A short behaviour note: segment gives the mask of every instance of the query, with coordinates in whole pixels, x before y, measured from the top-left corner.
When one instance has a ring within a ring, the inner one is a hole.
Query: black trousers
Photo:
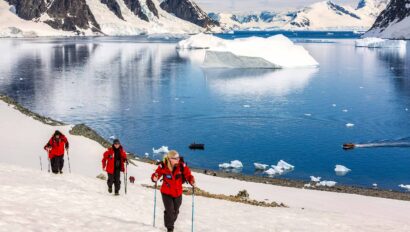
[[[120,177],[121,177],[120,172],[121,172],[120,168],[115,168],[113,175],[108,173],[108,178],[107,183],[109,188],[112,188],[113,184],[115,188],[115,192],[118,193],[120,189],[121,182]]]
[[[51,162],[51,166],[52,172],[56,174],[57,173],[61,171],[62,171],[64,164],[64,155],[60,155],[62,156],[57,156],[53,157],[50,161]]]
[[[175,198],[171,196],[164,194],[162,194],[162,198],[164,205],[165,209],[164,214],[164,221],[165,227],[169,230],[173,230],[174,228],[175,220],[176,222],[179,213],[179,209],[182,203],[182,195],[179,197]]]

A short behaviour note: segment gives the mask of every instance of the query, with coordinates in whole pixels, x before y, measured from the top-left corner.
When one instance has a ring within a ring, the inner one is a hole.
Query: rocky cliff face
[[[204,11],[199,8],[197,4],[196,4],[190,0],[164,0],[160,5],[161,8],[169,13],[173,14],[177,17],[195,24],[201,27],[205,28],[209,28],[214,26],[218,26],[219,24],[211,19]]]
[[[139,1],[140,0],[124,0],[125,3],[130,10],[137,16],[141,19],[146,21],[148,22],[149,20],[147,15],[143,12],[142,7]]]
[[[16,6],[16,14],[23,19],[30,20],[41,17],[42,13],[47,13],[50,19],[43,21],[56,29],[61,29],[67,31],[78,31],[78,28],[87,30],[88,29],[97,32],[101,30],[92,13],[84,0],[53,0],[55,1],[47,0],[7,0],[8,4]]]
[[[122,15],[120,7],[117,1],[115,0],[101,0],[101,3],[105,4],[117,17],[123,20],[124,20],[123,16]]]
[[[397,23],[410,16],[410,0],[391,0],[391,1],[386,8],[377,18],[374,24],[370,30],[376,29],[380,29],[382,31],[386,29],[390,24],[394,22]]]
[[[6,0],[10,5],[14,5],[16,9],[16,14],[20,17],[26,20],[30,20],[41,16],[41,14],[45,12],[47,9],[47,5],[45,1],[43,0],[36,0],[38,1],[32,0]]]

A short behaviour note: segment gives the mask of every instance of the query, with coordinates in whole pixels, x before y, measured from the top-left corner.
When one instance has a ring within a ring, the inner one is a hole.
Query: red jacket
[[[152,180],[156,173],[158,175],[158,179],[163,176],[163,183],[161,189],[161,193],[171,196],[175,198],[181,196],[183,191],[183,181],[182,174],[185,178],[190,184],[194,181],[194,177],[191,173],[191,171],[187,165],[183,162],[181,162],[176,166],[172,172],[169,169],[163,162],[161,162],[155,172],[152,174],[151,179]],[[183,174],[181,171],[183,168]]]
[[[112,174],[114,174],[115,158],[114,150],[111,146],[103,155],[102,164],[103,169],[107,171],[107,173]],[[121,164],[121,170],[123,173],[125,169],[124,164],[124,163],[127,159],[127,156],[125,151],[123,150],[122,146],[120,146]]]
[[[49,142],[44,146],[44,149],[51,148],[51,149],[49,152],[49,158],[51,159],[55,157],[56,156],[63,156],[65,152],[65,148],[68,149],[69,145],[67,138],[63,135],[60,135],[59,139],[57,140],[54,136],[50,138]]]

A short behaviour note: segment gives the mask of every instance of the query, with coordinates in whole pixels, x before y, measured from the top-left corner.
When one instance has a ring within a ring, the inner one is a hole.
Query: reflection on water
[[[1,40],[0,51],[8,57],[0,60],[0,91],[15,98],[22,104],[39,113],[71,123],[86,123],[107,138],[113,135],[120,138],[127,149],[138,154],[152,153],[152,148],[164,145],[181,152],[193,166],[216,170],[220,163],[239,160],[244,164],[243,173],[254,174],[253,162],[275,164],[282,159],[296,166],[295,170],[284,175],[285,178],[309,179],[310,174],[345,184],[355,184],[367,186],[377,182],[381,188],[395,188],[410,181],[406,175],[410,162],[407,148],[361,149],[345,152],[340,148],[341,144],[348,142],[360,143],[408,137],[410,129],[410,111],[409,52],[381,49],[357,49],[351,40],[339,40],[334,43],[301,43],[320,64],[320,68],[308,69],[263,70],[233,69],[206,69],[201,67],[202,50],[177,51],[174,43],[152,43],[136,38],[69,38],[59,39]],[[333,169],[336,164],[344,165],[353,170],[344,176],[337,176]],[[190,151],[187,146],[194,142],[206,144],[206,151]],[[346,128],[346,123],[354,123],[356,127]]]
[[[294,91],[302,90],[308,83],[313,74],[318,70],[315,68],[311,68],[309,69],[290,69],[276,70],[254,69],[247,69],[243,70],[239,69],[218,69],[220,70],[205,69],[205,76],[212,90],[224,95],[233,96],[284,96]]]

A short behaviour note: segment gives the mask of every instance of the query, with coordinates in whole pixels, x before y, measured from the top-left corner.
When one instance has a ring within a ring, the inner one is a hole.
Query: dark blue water
[[[363,148],[344,152],[340,145],[346,142],[367,143],[410,141],[410,50],[355,48],[353,39],[335,39],[330,43],[308,37],[292,38],[296,41],[310,41],[302,44],[320,64],[320,68],[280,70],[215,70],[203,69],[193,58],[195,53],[179,53],[172,42],[151,42],[141,38],[124,38],[41,39],[19,40],[4,39],[0,41],[0,50],[3,55],[0,61],[0,92],[7,94],[35,112],[71,123],[86,123],[107,138],[114,135],[121,139],[127,150],[140,154],[152,153],[152,148],[166,145],[181,152],[192,166],[214,169],[218,169],[218,164],[239,158],[244,164],[243,173],[254,174],[253,162],[276,164],[281,158],[296,166],[295,170],[282,177],[306,180],[312,175],[344,184],[367,186],[376,183],[383,188],[398,189],[398,184],[410,184],[410,147]],[[353,171],[342,177],[335,174],[334,167],[337,163],[347,166]],[[193,142],[206,143],[206,151],[188,151],[188,145]],[[355,127],[347,128],[345,123],[354,123]]]

